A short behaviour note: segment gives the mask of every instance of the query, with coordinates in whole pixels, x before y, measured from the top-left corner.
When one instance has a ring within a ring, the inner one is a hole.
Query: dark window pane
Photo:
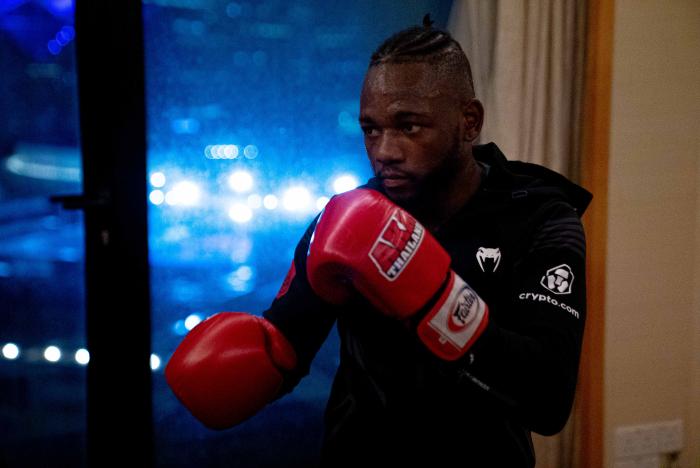
[[[0,425],[3,429],[0,445],[0,466],[81,466],[85,465],[85,365],[89,355],[84,348],[83,223],[81,213],[61,211],[47,201],[50,195],[79,192],[82,187],[78,143],[73,16],[73,6],[70,0],[32,1],[8,1],[0,3],[0,111],[2,118],[0,131]]]
[[[206,316],[221,311],[263,312],[275,295],[291,262],[293,250],[307,225],[332,194],[364,182],[370,175],[358,122],[359,93],[370,54],[388,34],[421,22],[425,12],[431,12],[439,25],[445,26],[451,1],[308,1],[146,0],[144,4],[150,192],[150,251],[152,272],[153,348],[164,364],[189,328]],[[154,401],[158,461],[161,466],[238,466],[308,466],[317,458],[322,434],[322,413],[338,360],[338,338],[333,332],[315,361],[310,375],[291,393],[237,428],[222,432],[208,431],[191,417],[166,387],[161,368],[154,375]]]

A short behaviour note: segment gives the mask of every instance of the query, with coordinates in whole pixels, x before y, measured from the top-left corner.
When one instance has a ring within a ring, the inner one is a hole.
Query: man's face
[[[448,86],[444,86],[436,76],[434,67],[426,63],[389,63],[371,67],[367,73],[362,91],[360,105],[360,124],[363,130],[365,146],[374,173],[380,180],[388,196],[399,204],[408,205],[426,195],[431,190],[456,174],[466,159],[462,157],[462,117],[459,100]]]

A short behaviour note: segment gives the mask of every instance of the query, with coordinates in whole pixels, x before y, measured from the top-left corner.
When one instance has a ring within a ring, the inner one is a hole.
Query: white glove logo
[[[390,217],[369,253],[369,256],[383,276],[390,281],[394,281],[400,274],[413,257],[423,238],[424,230],[423,226],[406,213],[397,209]]]
[[[573,273],[570,267],[566,264],[562,264],[548,270],[542,278],[540,284],[545,288],[555,294],[570,294],[572,290],[572,286],[574,279]]]
[[[468,286],[464,285],[460,292],[458,293],[454,311],[451,314],[451,320],[448,321],[448,328],[454,332],[458,332],[462,330],[470,324],[476,314],[478,307],[478,296]]]
[[[476,256],[479,265],[483,272],[489,271],[490,272],[495,272],[499,265],[501,258],[501,253],[499,248],[491,248],[479,247]]]

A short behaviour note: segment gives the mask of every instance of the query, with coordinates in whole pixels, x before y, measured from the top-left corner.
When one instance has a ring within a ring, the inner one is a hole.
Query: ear
[[[465,102],[462,108],[462,113],[464,125],[464,140],[470,143],[477,139],[481,131],[484,118],[484,109],[482,103],[477,99],[473,98]]]

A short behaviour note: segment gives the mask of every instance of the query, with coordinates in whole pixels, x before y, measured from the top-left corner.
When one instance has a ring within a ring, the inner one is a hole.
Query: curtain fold
[[[455,0],[447,27],[462,46],[471,61],[477,96],[484,103],[486,115],[481,142],[495,141],[509,158],[542,164],[576,180],[580,161],[579,138],[581,100],[583,85],[583,73],[586,2],[574,0]]]
[[[485,122],[479,142],[496,142],[508,158],[541,164],[578,181],[580,174],[580,139],[581,99],[583,92],[586,0],[454,0],[447,28],[460,43],[471,63],[477,97],[483,102],[485,109]],[[578,426],[578,407],[576,403],[568,423],[561,433],[551,438],[533,434],[538,468],[577,468]]]

